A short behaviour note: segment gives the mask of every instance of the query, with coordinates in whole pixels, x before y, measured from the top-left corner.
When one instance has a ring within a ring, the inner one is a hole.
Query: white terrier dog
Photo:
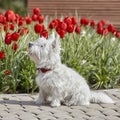
[[[62,103],[69,106],[74,105],[88,105],[91,103],[89,102],[102,103],[114,103],[112,99],[105,94],[103,93],[101,93],[90,91],[90,89],[86,82],[87,81],[74,70],[61,63],[61,59],[60,55],[61,47],[59,36],[58,35],[56,39],[54,33],[52,33],[48,39],[46,39],[43,37],[42,37],[37,40],[33,42],[29,43],[29,54],[31,59],[35,62],[37,70],[37,73],[36,82],[39,88],[39,96],[36,102],[36,103],[41,104],[43,104],[49,102],[52,107],[60,106],[61,104]]]

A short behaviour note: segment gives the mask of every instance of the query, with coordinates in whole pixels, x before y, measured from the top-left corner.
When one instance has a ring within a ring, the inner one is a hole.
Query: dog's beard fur
[[[87,86],[86,80],[75,71],[73,69],[69,68],[65,65],[61,63],[60,53],[61,49],[61,46],[59,36],[56,38],[54,33],[52,33],[48,39],[46,39],[43,37],[40,38],[34,42],[31,43],[31,47],[29,47],[29,53],[31,60],[33,60],[35,62],[36,66],[36,68],[39,68],[50,69],[50,70],[44,73],[43,72],[39,70],[37,73],[36,82],[39,88],[39,96],[36,102],[36,103],[41,104],[43,104],[49,102],[51,106],[60,106],[61,104],[62,103],[69,106],[72,105],[89,105],[90,102],[103,103],[114,103],[111,98],[106,95],[102,93],[91,92],[88,85]]]

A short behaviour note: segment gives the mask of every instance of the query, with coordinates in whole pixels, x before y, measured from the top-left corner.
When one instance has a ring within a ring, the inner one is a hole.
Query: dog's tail
[[[91,95],[90,100],[91,103],[114,103],[114,101],[108,96],[104,93],[100,92],[97,92],[91,91]]]

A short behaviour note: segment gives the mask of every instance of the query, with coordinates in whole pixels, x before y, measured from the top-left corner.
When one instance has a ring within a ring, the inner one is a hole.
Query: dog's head
[[[29,45],[29,55],[31,59],[32,60],[34,61],[36,65],[40,67],[41,65],[42,67],[53,66],[55,64],[60,62],[60,52],[61,48],[59,36],[55,37],[54,31],[49,37],[48,39],[47,39],[43,37],[41,37],[33,42],[30,42]]]

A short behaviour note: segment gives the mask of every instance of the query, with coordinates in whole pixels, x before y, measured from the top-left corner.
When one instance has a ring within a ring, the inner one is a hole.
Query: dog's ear
[[[57,34],[56,38],[55,39],[52,43],[52,48],[53,48],[55,52],[59,52],[60,53],[61,48],[61,44],[59,35]]]
[[[51,32],[53,33],[49,36],[48,40],[50,44],[51,44],[53,49],[56,51],[60,50],[58,51],[60,51],[61,45],[60,41],[60,37],[57,33],[56,37],[54,32]]]
[[[53,31],[52,34],[49,36],[48,40],[52,42],[55,40],[55,33]]]

